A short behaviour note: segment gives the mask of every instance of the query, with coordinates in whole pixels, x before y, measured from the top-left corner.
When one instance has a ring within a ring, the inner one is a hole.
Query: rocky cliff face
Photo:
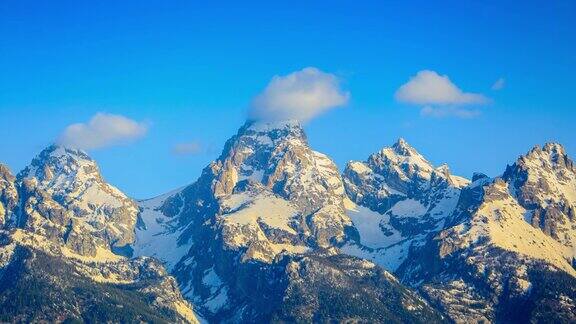
[[[511,194],[517,198],[519,204],[526,209],[525,220],[535,227],[540,228],[543,232],[562,244],[572,250],[572,254],[576,257],[576,167],[561,145],[553,143],[549,143],[542,148],[537,146],[526,155],[519,158],[517,162],[506,169],[503,177],[509,184]]]
[[[344,191],[338,169],[328,157],[309,148],[305,134],[301,127],[295,122],[264,123],[258,122],[249,122],[227,144],[221,157],[210,166],[213,176],[212,185],[215,197],[223,201],[223,215],[238,207],[234,205],[241,201],[241,194],[251,192],[255,194],[266,192],[287,202],[294,208],[293,215],[298,214],[298,219],[293,219],[296,232],[306,233],[315,244],[322,247],[327,247],[343,239],[345,226],[351,224],[342,205]]]
[[[249,122],[227,143],[221,156],[206,168],[197,182],[177,192],[156,200],[142,203],[144,210],[158,211],[159,215],[153,212],[142,214],[146,229],[153,226],[156,218],[167,218],[157,229],[164,233],[179,233],[178,240],[184,244],[196,239],[193,232],[199,227],[190,224],[199,225],[209,223],[218,233],[224,248],[239,251],[244,261],[254,259],[270,263],[283,250],[301,252],[313,247],[327,248],[345,240],[345,227],[352,225],[343,207],[344,193],[342,182],[336,166],[325,155],[312,151],[300,126],[294,122],[274,123],[253,123]],[[149,246],[146,236],[151,230],[144,230],[136,247],[138,251]]]
[[[0,164],[0,227],[6,226],[6,224],[13,223],[16,210],[18,203],[18,192],[16,188],[15,181],[15,177],[11,173],[9,169],[4,165]]]

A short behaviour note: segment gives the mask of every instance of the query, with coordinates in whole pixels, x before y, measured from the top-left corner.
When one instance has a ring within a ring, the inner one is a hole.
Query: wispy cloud
[[[135,121],[124,116],[105,113],[97,113],[86,123],[78,123],[69,125],[57,139],[57,143],[64,146],[86,150],[97,149],[122,144],[128,143],[144,136],[148,130],[148,126],[144,123]]]
[[[464,92],[450,80],[448,76],[438,74],[437,72],[429,70],[424,70],[419,72],[397,90],[395,94],[395,99],[399,102],[414,105],[421,106],[421,115],[426,116],[440,117],[453,116],[463,118],[469,118],[477,116],[481,112],[476,108],[469,108],[472,106],[479,106],[489,103],[490,99],[481,94],[477,93]]]
[[[466,108],[451,106],[442,106],[438,107],[428,106],[423,106],[420,112],[422,116],[436,117],[439,118],[451,116],[467,119],[468,118],[473,118],[479,116],[482,112],[478,109],[474,109]]]
[[[196,155],[200,154],[204,152],[204,148],[202,144],[198,141],[190,141],[192,142],[179,143],[175,145],[172,149],[172,153],[176,155],[183,156],[192,155]]]
[[[345,105],[348,101],[350,96],[348,92],[342,90],[340,86],[340,81],[335,75],[323,72],[315,67],[308,67],[284,76],[275,76],[270,82],[261,94],[257,96],[254,100],[249,114],[251,118],[261,120],[298,120],[302,122],[308,121],[322,113],[334,108]]]
[[[497,91],[503,89],[505,86],[506,82],[504,78],[500,78],[492,85],[491,89],[495,91]]]

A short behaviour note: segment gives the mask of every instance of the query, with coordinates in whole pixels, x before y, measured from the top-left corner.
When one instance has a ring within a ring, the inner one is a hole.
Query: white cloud
[[[200,143],[196,141],[191,141],[193,142],[180,143],[175,145],[172,150],[173,154],[178,155],[184,156],[187,155],[195,155],[199,154],[203,152],[203,147]]]
[[[443,105],[452,104],[462,105],[473,104],[482,104],[488,102],[487,98],[480,94],[463,92],[454,84],[450,80],[447,75],[440,75],[434,71],[424,70],[419,72],[406,83],[397,90],[395,96],[398,101],[413,104],[439,104]]]
[[[123,116],[104,113],[97,113],[86,123],[78,123],[68,126],[60,136],[57,141],[57,143],[64,146],[87,150],[101,148],[126,143],[142,137],[147,133],[148,127],[145,123],[140,123]]]
[[[464,106],[477,106],[489,103],[490,99],[481,94],[464,92],[451,81],[447,75],[440,75],[434,71],[424,70],[419,72],[397,90],[395,94],[396,100],[404,103],[423,106],[420,114],[427,116],[440,117],[453,116],[463,118],[469,118],[474,117],[480,114],[480,110],[468,108]]]
[[[322,113],[334,108],[345,105],[348,101],[349,97],[349,93],[344,91],[340,88],[340,81],[335,75],[323,72],[311,66],[284,76],[275,76],[270,82],[261,94],[254,99],[249,115],[254,119],[271,121],[284,120],[298,120],[302,122],[306,122]]]
[[[495,91],[496,91],[500,90],[504,88],[505,84],[506,83],[504,78],[500,78],[492,85],[491,89]]]

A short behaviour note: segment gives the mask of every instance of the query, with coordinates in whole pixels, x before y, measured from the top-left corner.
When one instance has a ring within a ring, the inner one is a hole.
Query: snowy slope
[[[348,199],[346,199],[345,204],[347,212],[353,223],[354,227],[357,231],[359,235],[359,242],[352,241],[341,247],[342,252],[354,256],[372,261],[390,271],[396,270],[408,255],[409,249],[412,244],[413,238],[404,237],[400,232],[390,225],[390,215],[383,215],[368,208],[356,204]]]
[[[525,221],[526,210],[509,194],[508,184],[499,178],[483,187],[484,195],[481,203],[468,221],[439,234],[447,244],[441,247],[442,254],[449,254],[462,249],[477,248],[481,246],[490,245],[519,254],[520,256],[543,261],[576,277],[576,272],[572,266],[572,251],[567,247],[554,240],[539,229],[535,228]]]
[[[133,256],[147,256],[156,258],[164,263],[168,271],[172,270],[176,264],[188,251],[190,247],[190,242],[181,243],[180,237],[183,231],[173,217],[168,217],[162,213],[159,209],[164,203],[166,199],[172,195],[177,194],[179,190],[151,199],[138,202],[140,212],[138,216],[138,222],[135,230],[136,236],[136,241],[133,245]]]

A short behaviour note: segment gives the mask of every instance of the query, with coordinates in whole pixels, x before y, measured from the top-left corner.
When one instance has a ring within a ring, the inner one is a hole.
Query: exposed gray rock
[[[0,163],[0,228],[14,221],[14,214],[15,214],[18,202],[18,193],[15,184],[15,177],[11,173],[8,167]]]

